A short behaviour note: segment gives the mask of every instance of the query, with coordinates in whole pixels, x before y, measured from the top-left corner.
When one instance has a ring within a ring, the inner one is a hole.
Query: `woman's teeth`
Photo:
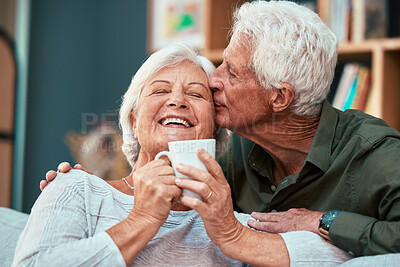
[[[161,123],[163,125],[174,124],[178,124],[182,125],[186,127],[190,127],[190,124],[186,121],[182,119],[178,118],[166,118],[168,119],[164,119]]]

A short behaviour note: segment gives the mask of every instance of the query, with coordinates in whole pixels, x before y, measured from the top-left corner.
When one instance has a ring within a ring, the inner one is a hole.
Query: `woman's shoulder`
[[[53,181],[48,184],[44,190],[59,190],[67,188],[72,190],[76,192],[83,191],[85,190],[85,187],[94,187],[98,188],[109,189],[110,186],[102,179],[96,176],[80,170],[75,170],[73,169],[66,173],[58,173],[56,177]]]
[[[94,205],[95,207],[99,203],[103,203],[109,201],[111,204],[115,199],[115,193],[113,188],[104,180],[96,176],[80,170],[71,170],[67,173],[58,173],[55,179],[47,185],[36,201],[34,206],[45,206],[49,203],[55,202],[64,203],[70,203],[66,206],[82,206],[88,209]]]

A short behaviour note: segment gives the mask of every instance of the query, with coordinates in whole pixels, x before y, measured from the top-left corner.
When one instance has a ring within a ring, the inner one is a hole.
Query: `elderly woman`
[[[234,213],[228,185],[224,178],[212,181],[206,173],[183,166],[179,169],[197,179],[185,185],[175,177],[168,160],[153,160],[157,153],[168,149],[167,143],[174,140],[203,139],[213,138],[215,134],[215,115],[212,93],[208,86],[208,78],[214,69],[213,64],[185,46],[172,46],[156,52],[143,64],[134,77],[124,97],[120,115],[124,143],[123,150],[132,168],[131,174],[121,180],[107,182],[95,176],[76,169],[61,175],[45,189],[34,205],[28,222],[18,242],[13,265],[54,265],[108,265],[116,266],[135,265],[213,265],[242,266],[241,261],[254,265],[289,264],[289,256],[284,242],[292,238],[292,244],[300,237],[312,248],[327,250],[327,258],[336,262],[346,259],[340,251],[329,245],[313,234],[286,233],[281,235],[257,232],[246,227],[249,215]],[[180,184],[202,196],[205,201],[181,196]],[[265,255],[252,255],[252,246],[265,246]],[[207,152],[201,151],[197,155],[207,164],[213,160]],[[254,240],[261,241],[244,247],[238,246],[235,238],[241,238],[247,244]],[[218,210],[222,214],[210,218],[209,209]],[[221,169],[208,169],[215,176]],[[221,207],[221,198],[225,204]],[[263,238],[255,239],[259,234]]]

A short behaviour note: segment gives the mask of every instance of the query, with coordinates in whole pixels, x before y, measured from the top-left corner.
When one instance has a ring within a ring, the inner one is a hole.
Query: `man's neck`
[[[299,173],[304,163],[309,151],[318,126],[320,117],[301,116],[291,114],[283,116],[277,116],[269,121],[264,123],[252,126],[252,128],[238,129],[235,132],[241,136],[246,138],[260,145],[272,158],[274,162],[273,177],[275,185],[279,185],[285,177],[297,173]]]

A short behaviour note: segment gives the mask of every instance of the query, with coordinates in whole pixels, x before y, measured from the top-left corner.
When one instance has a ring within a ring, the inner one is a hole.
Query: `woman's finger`
[[[193,179],[197,181],[209,184],[214,180],[208,172],[192,166],[186,164],[180,163],[176,165],[176,170],[180,173]]]
[[[207,184],[193,180],[189,179],[181,178],[176,178],[175,181],[176,185],[183,189],[186,189],[191,191],[201,196],[203,199],[210,198],[212,194],[213,194],[211,189]]]
[[[182,195],[179,199],[179,200],[183,205],[192,209],[198,212],[203,217],[207,212],[208,206],[207,208],[206,204],[202,201],[200,199]]]
[[[178,199],[182,194],[182,189],[178,187],[175,185],[168,185],[167,188],[167,194],[169,198],[171,201],[175,199]]]
[[[209,153],[205,150],[201,148],[197,151],[198,158],[203,162],[207,169],[210,174],[219,182],[223,184],[227,183],[226,179],[224,175],[221,167],[216,160],[212,157],[210,153]]]
[[[169,175],[162,175],[156,178],[158,180],[155,182],[160,182],[166,185],[174,185],[176,188],[176,181],[175,183],[176,178],[173,174],[173,172],[171,176],[171,174]]]
[[[153,168],[161,166],[171,166],[171,162],[169,161],[168,157],[161,157],[160,159],[154,160],[145,165],[146,166],[150,167],[148,168]]]

